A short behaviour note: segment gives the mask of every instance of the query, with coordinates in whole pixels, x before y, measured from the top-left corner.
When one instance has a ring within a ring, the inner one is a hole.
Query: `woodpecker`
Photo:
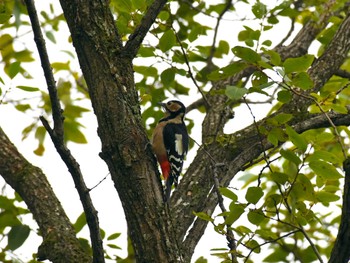
[[[165,182],[165,201],[169,200],[172,185],[177,186],[178,182],[178,178],[181,173],[185,156],[187,155],[189,139],[186,127],[184,122],[184,118],[186,110],[184,104],[176,100],[172,100],[165,103],[159,103],[164,108],[165,116],[161,119],[159,121],[153,132],[152,141],[152,147],[155,154],[160,165]]]

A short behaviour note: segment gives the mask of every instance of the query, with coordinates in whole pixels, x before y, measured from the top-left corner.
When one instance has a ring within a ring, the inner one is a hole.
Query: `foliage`
[[[226,236],[228,228],[234,232],[237,245],[237,255],[245,262],[252,262],[262,254],[265,262],[287,262],[292,260],[306,262],[317,260],[318,254],[323,258],[329,258],[331,250],[329,244],[335,240],[334,231],[339,224],[340,216],[339,206],[341,195],[343,173],[341,167],[344,157],[342,150],[350,133],[348,127],[321,128],[298,133],[292,124],[298,118],[297,114],[285,113],[274,115],[276,111],[292,100],[293,96],[301,96],[301,91],[311,91],[315,84],[308,71],[313,62],[324,52],[344,18],[344,1],[339,1],[330,8],[321,1],[304,1],[299,7],[294,1],[277,1],[273,7],[266,1],[236,1],[229,5],[223,2],[197,0],[191,4],[187,1],[170,1],[160,13],[138,53],[134,65],[136,86],[139,93],[143,122],[149,134],[162,114],[156,103],[170,97],[177,97],[192,102],[202,93],[207,95],[212,84],[230,78],[248,68],[253,68],[253,74],[214,92],[227,95],[227,105],[238,108],[245,108],[258,103],[269,105],[267,116],[271,116],[265,124],[256,127],[261,138],[266,137],[273,147],[247,166],[239,178],[240,188],[236,187],[237,182],[232,183],[232,187],[220,189],[221,195],[225,197],[226,210],[212,216],[200,211],[193,211],[196,216],[211,223],[218,235]],[[3,73],[0,77],[0,104],[12,104],[17,110],[33,117],[31,123],[22,129],[23,140],[33,135],[38,144],[33,150],[36,155],[44,155],[46,131],[38,119],[38,115],[51,116],[51,107],[49,97],[44,84],[39,84],[33,77],[36,73],[32,68],[37,58],[31,45],[23,43],[31,30],[25,8],[20,1],[6,1],[0,5],[0,49]],[[40,11],[40,19],[46,39],[58,55],[51,66],[56,77],[59,96],[64,110],[65,142],[87,143],[80,117],[90,110],[88,91],[81,72],[75,64],[76,56],[70,46],[70,36],[61,32],[65,25],[64,17],[52,2]],[[334,15],[329,20],[329,24],[317,37],[318,49],[302,56],[283,59],[273,46],[278,42],[266,36],[281,23],[295,23],[302,26],[311,20],[318,20],[328,9],[333,7]],[[18,206],[15,200],[0,195],[0,237],[8,237],[8,243],[0,254],[0,259],[5,262],[6,250],[15,251],[27,238],[31,228],[21,223],[20,216],[29,211]],[[312,101],[308,114],[337,112],[348,113],[346,106],[350,104],[349,79],[341,76],[333,76],[319,93],[310,92],[306,98]],[[138,25],[152,1],[126,0],[112,0],[109,4],[116,19],[116,26],[125,43]],[[219,26],[227,20],[233,25],[242,24],[236,36],[216,38],[211,37],[217,33],[215,25]],[[121,258],[117,255],[111,256],[110,251],[121,249],[115,242],[121,233],[113,233],[104,238],[109,248],[106,258],[115,260]],[[228,262],[232,250],[213,247],[212,253],[224,262]],[[73,225],[78,234],[86,224],[86,220],[82,214]],[[198,123],[188,116],[187,120],[189,131]],[[85,249],[90,250],[89,240],[80,238]],[[347,59],[342,66],[342,70],[349,70],[350,64]],[[251,109],[247,114],[255,122],[255,112]],[[207,262],[203,257],[196,262]],[[242,10],[247,11],[247,16],[241,14]],[[202,103],[197,114],[203,111]],[[211,23],[202,23],[207,18]]]

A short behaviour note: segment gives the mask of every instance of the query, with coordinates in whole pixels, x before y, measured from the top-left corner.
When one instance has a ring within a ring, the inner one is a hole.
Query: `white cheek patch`
[[[182,134],[175,134],[175,148],[176,152],[180,155],[183,155],[183,147],[182,138]]]

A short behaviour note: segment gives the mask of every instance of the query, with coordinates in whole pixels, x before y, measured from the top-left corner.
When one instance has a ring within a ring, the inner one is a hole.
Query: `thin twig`
[[[34,2],[33,0],[25,0],[28,12],[31,22],[34,35],[34,39],[38,50],[48,89],[52,108],[52,112],[54,124],[53,130],[46,119],[42,115],[40,118],[41,122],[48,132],[54,144],[57,151],[66,165],[71,174],[82,203],[87,220],[87,223],[89,227],[93,253],[93,263],[104,263],[104,254],[97,213],[94,207],[90,196],[82,175],[79,164],[69,151],[64,142],[63,119],[62,110],[58,96],[56,86],[44,40],[41,30]]]
[[[216,163],[218,164],[214,164],[214,171],[213,175],[214,179],[214,187],[218,197],[218,203],[221,210],[224,215],[223,216],[223,217],[226,222],[226,218],[225,213],[227,211],[224,205],[224,201],[219,189],[220,189],[220,185],[218,177],[218,173],[217,169],[222,166],[226,166],[225,165],[224,163]],[[232,262],[233,263],[239,262],[237,261],[236,250],[236,243],[234,237],[233,231],[231,230],[230,225],[226,225],[226,237],[228,244],[229,249],[230,247],[230,251]]]
[[[301,92],[298,92],[294,89],[290,89],[292,92],[304,98],[312,100],[317,106],[320,110],[325,116],[333,129],[336,136],[337,141],[341,147],[341,149],[345,160],[347,157],[347,155],[345,147],[342,141],[341,142],[341,137],[338,131],[337,127],[333,122],[327,113],[328,112],[325,112],[320,103],[313,97],[309,95],[307,95]],[[350,83],[349,82],[346,86],[347,88],[350,84]]]
[[[208,151],[204,148],[203,149],[204,151],[212,161],[214,168],[213,176],[214,182],[214,188],[218,198],[218,203],[221,210],[223,214],[227,211],[224,204],[224,200],[221,193],[220,192],[220,185],[217,168],[225,166],[225,163],[217,163],[215,160]],[[231,226],[227,225],[226,231],[226,235],[225,235],[228,242],[228,247],[229,247],[232,260],[232,263],[236,263],[237,259],[236,244],[233,231],[231,230]],[[196,145],[201,146],[194,139],[190,137],[194,142]],[[224,215],[222,219],[226,220],[226,216]]]
[[[105,178],[109,177],[107,176],[111,174],[109,172],[105,177],[101,179],[98,183],[91,188],[88,189],[89,191],[90,192],[96,188],[105,180],[107,179]]]
[[[243,99],[250,112],[250,113],[253,118],[253,122],[258,134],[260,142],[261,148],[262,146],[263,157],[271,173],[272,171],[273,173],[271,166],[270,167],[270,162],[266,152],[264,148],[265,148],[264,146],[263,137],[260,132],[259,127],[256,121],[255,115],[253,113],[251,108],[247,102],[244,96]],[[258,186],[260,186],[261,180],[260,176],[259,175],[258,182]]]
[[[197,88],[199,92],[200,92],[205,103],[205,105],[208,109],[210,106],[210,105],[203,90],[202,89],[198,84],[195,78],[191,68],[190,65],[187,55],[180,39],[178,35],[172,25],[171,26],[171,27],[174,32],[178,43],[179,43],[181,51],[185,60],[186,66],[187,66],[189,75],[194,84]]]
[[[225,6],[222,11],[216,19],[218,19],[217,20],[214,31],[213,41],[211,46],[210,53],[207,59],[207,63],[208,63],[207,67],[211,68],[211,65],[213,65],[212,59],[213,59],[216,48],[216,41],[220,24],[221,20],[225,13],[229,10],[232,5],[232,0],[227,0]]]
[[[254,250],[267,244],[276,242],[281,239],[283,239],[298,232],[300,232],[300,230],[298,229],[293,231],[292,231],[275,239],[266,241],[252,248],[251,249],[247,256],[246,257],[245,261],[243,262],[247,262],[250,256]]]

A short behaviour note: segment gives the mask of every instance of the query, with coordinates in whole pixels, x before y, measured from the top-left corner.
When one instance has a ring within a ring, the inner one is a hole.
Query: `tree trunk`
[[[155,159],[149,146],[149,142],[144,128],[141,123],[141,117],[138,98],[134,83],[132,59],[127,51],[123,49],[109,6],[108,1],[95,2],[60,0],[71,33],[74,46],[76,50],[85,79],[88,85],[92,105],[98,121],[98,133],[102,143],[102,151],[100,155],[107,164],[124,209],[129,231],[134,248],[136,257],[139,262],[178,262],[180,254],[172,235],[171,225],[163,198],[163,194]]]

